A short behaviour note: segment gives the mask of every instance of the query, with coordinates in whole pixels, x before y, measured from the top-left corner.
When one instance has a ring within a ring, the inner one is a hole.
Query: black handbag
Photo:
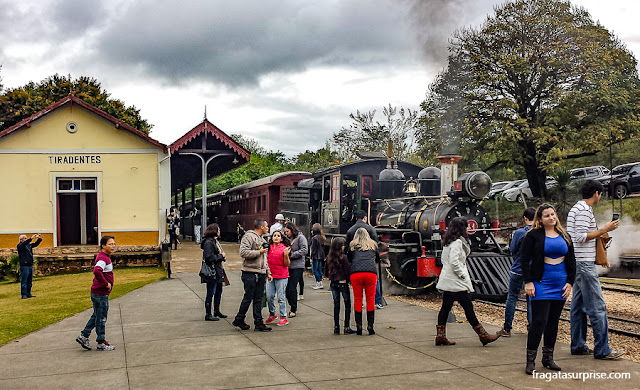
[[[211,267],[204,261],[202,263],[201,269],[199,273],[199,276],[204,279],[210,280],[215,278],[216,276],[216,270]]]

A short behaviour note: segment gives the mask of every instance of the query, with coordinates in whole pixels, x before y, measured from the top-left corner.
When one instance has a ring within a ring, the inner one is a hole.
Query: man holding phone
[[[40,234],[35,233],[31,238],[27,238],[27,235],[23,234],[19,236],[19,243],[17,246],[17,250],[20,264],[21,286],[21,298],[24,299],[33,298],[36,296],[31,294],[33,274],[33,253],[32,248],[37,247],[42,241]],[[31,242],[36,239],[35,243]]]
[[[598,229],[592,207],[599,202],[604,191],[602,184],[594,180],[586,180],[583,184],[581,189],[582,199],[575,204],[570,211],[567,218],[567,231],[571,237],[573,243],[576,260],[576,274],[571,305],[571,355],[588,355],[593,354],[596,359],[616,359],[621,357],[623,353],[611,350],[608,343],[608,325],[606,305],[603,296],[595,263],[596,251],[595,238],[605,233],[617,229],[619,225],[619,220],[613,220],[606,223],[604,227]],[[594,351],[586,346],[587,322],[587,314],[593,329],[594,339]],[[604,267],[609,267],[609,263]]]

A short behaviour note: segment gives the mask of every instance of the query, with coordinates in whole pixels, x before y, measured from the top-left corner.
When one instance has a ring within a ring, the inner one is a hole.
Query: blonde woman
[[[521,251],[521,257],[526,294],[530,297],[532,312],[532,322],[528,333],[526,354],[527,360],[525,372],[531,376],[535,368],[535,361],[539,344],[544,334],[542,365],[547,368],[558,372],[562,369],[554,362],[553,355],[557,336],[559,319],[566,300],[571,294],[576,272],[576,262],[572,242],[568,235],[559,223],[554,208],[548,204],[542,204],[536,211],[532,228],[528,231],[523,240]]]
[[[362,299],[364,291],[366,297],[367,319],[367,329],[370,335],[375,334],[374,327],[375,303],[375,296],[377,281],[376,262],[379,262],[378,246],[376,242],[370,238],[369,234],[365,228],[358,228],[355,233],[353,239],[349,244],[352,255],[351,274],[350,278],[353,289],[354,299],[354,309],[356,324],[356,333],[362,336],[362,312],[363,304]]]

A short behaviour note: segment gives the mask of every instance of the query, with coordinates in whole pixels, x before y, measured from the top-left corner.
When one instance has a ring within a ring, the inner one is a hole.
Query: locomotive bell
[[[473,171],[475,172],[466,173],[460,176],[454,184],[454,195],[459,196],[468,196],[476,200],[480,200],[487,196],[491,188],[492,184],[490,177],[485,173],[481,171]]]
[[[426,167],[419,172],[418,177],[418,181],[419,191],[420,195],[427,196],[436,196],[440,195],[441,187],[441,176],[442,174],[440,169],[436,167]]]

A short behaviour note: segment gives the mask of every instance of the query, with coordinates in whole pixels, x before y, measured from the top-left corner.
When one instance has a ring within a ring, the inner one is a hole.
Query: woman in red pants
[[[350,278],[353,289],[354,299],[354,308],[356,324],[356,333],[362,336],[362,313],[363,305],[362,301],[363,289],[366,297],[367,319],[367,329],[370,335],[375,334],[374,327],[375,301],[375,296],[377,281],[376,264],[379,260],[378,247],[377,243],[370,238],[369,234],[365,228],[358,228],[355,233],[353,239],[350,243],[350,249],[353,253]]]

